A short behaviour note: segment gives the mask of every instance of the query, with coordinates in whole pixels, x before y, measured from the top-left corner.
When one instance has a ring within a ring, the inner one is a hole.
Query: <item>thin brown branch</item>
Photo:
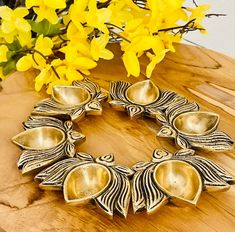
[[[216,13],[212,13],[210,14],[206,14],[205,17],[209,18],[214,16],[217,17],[224,16],[228,16],[225,14]]]
[[[164,32],[171,31],[173,32],[175,30],[179,30],[176,34],[180,33],[182,34],[186,33],[190,31],[201,30],[206,30],[203,28],[195,27],[195,23],[196,19],[193,19],[191,20],[185,24],[180,26],[173,27],[161,29],[159,30],[155,33],[153,33],[153,35],[157,35],[160,32]]]
[[[130,43],[131,43],[131,41],[118,33],[115,32],[110,29],[109,30],[110,33],[115,35],[120,38]]]
[[[193,4],[197,7],[198,7],[198,5],[195,0],[192,0]]]

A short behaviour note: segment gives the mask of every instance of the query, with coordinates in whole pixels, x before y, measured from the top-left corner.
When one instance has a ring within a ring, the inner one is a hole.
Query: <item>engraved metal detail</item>
[[[94,203],[105,213],[111,217],[113,217],[115,211],[122,216],[126,218],[128,211],[131,193],[131,187],[129,179],[134,173],[133,170],[125,166],[115,165],[114,156],[111,154],[95,158],[88,154],[77,152],[74,157],[62,160],[45,169],[36,175],[35,180],[40,182],[39,186],[43,189],[52,190],[63,190],[65,201],[71,204]]]
[[[139,162],[132,167],[136,171],[133,177],[132,198],[133,209],[135,213],[146,210],[148,214],[154,213],[171,199],[196,205],[199,198],[203,190],[212,191],[226,190],[229,189],[230,185],[235,183],[234,177],[221,167],[212,161],[202,157],[195,155],[193,150],[187,149],[183,149],[173,154],[166,150],[162,149],[156,149],[153,153],[153,157],[151,162]]]
[[[42,169],[43,168],[63,158],[69,157],[73,157],[75,153],[75,143],[81,143],[85,141],[85,136],[78,132],[73,130],[73,125],[71,121],[62,121],[58,119],[50,117],[36,116],[31,116],[28,121],[24,122],[25,131],[13,137],[12,141],[21,147],[23,151],[18,161],[18,166],[20,170],[21,168],[23,174]]]
[[[102,104],[107,98],[109,94],[105,91],[100,89],[98,85],[87,78],[83,79],[85,80],[79,81],[74,81],[72,86],[54,86],[52,92],[51,98],[45,99],[36,104],[32,113],[34,115],[54,116],[59,117],[64,115],[68,115],[72,120],[77,121],[81,120],[86,114],[93,115],[100,115],[102,112]]]
[[[128,82],[119,81],[115,82],[111,82],[110,87],[110,94],[112,99],[109,103],[113,109],[121,111],[126,111],[131,118],[137,118],[145,115],[154,118],[156,114],[161,115],[166,108],[174,101],[177,95],[171,91],[163,91],[159,90],[157,86],[153,82],[149,80],[138,82],[132,85]]]
[[[195,102],[191,103],[186,100],[185,98],[179,97],[177,101],[169,105],[164,114],[156,115],[157,120],[163,125],[157,135],[161,137],[173,138],[177,144],[182,148],[198,148],[215,151],[220,151],[232,149],[233,145],[233,141],[228,135],[223,132],[217,130],[219,122],[219,115],[209,112],[200,111],[198,106]]]

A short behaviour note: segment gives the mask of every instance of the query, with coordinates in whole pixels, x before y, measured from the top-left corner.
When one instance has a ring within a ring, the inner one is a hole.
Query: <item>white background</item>
[[[216,18],[218,17],[209,18],[204,20],[203,26],[208,30],[208,35],[205,35],[198,32],[190,32],[185,38],[196,43],[208,48],[215,50],[235,58],[235,0],[194,0],[199,4],[210,4],[211,8],[208,13],[224,13],[228,16]],[[193,6],[192,0],[186,0],[187,5]],[[184,43],[188,43],[185,40]]]

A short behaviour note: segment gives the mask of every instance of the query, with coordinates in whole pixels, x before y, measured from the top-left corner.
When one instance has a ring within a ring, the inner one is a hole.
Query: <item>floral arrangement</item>
[[[35,90],[40,91],[44,85],[50,95],[53,85],[69,85],[75,80],[80,80],[90,74],[90,70],[95,68],[99,59],[111,60],[115,56],[107,47],[108,43],[118,42],[123,52],[122,59],[128,75],[137,77],[140,73],[139,57],[144,54],[149,58],[149,63],[146,68],[146,76],[150,77],[153,70],[169,51],[174,52],[174,43],[180,42],[184,34],[193,31],[198,30],[204,33],[206,29],[202,26],[203,17],[213,15],[205,13],[209,9],[208,5],[197,5],[194,1],[194,7],[185,7],[186,1],[182,0],[63,0],[43,0],[5,1],[1,0],[0,13],[0,78],[4,79],[16,70],[25,71],[33,68],[39,70],[38,74],[35,79]]]

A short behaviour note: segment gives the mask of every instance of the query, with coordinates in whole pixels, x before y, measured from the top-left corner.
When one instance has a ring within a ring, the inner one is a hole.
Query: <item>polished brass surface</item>
[[[50,117],[38,116],[33,116],[35,117],[30,117],[28,121],[24,122],[25,131],[20,133],[12,138],[12,141],[23,149],[22,153],[18,161],[18,166],[22,171],[23,174],[32,172],[43,168],[54,163],[62,158],[69,157],[73,157],[75,153],[75,144],[81,143],[85,141],[85,136],[78,132],[73,130],[73,125],[71,121],[62,121],[58,119]]]
[[[173,122],[174,127],[181,133],[188,135],[195,135],[199,136],[200,135],[204,135],[216,130],[217,127],[219,122],[219,115],[218,115],[214,113],[207,112],[198,111],[194,112],[190,112],[184,113],[176,117]]]
[[[98,85],[87,78],[83,79],[85,80],[79,81],[74,81],[72,86],[54,86],[52,90],[52,94],[51,98],[44,99],[35,105],[32,114],[34,115],[51,116],[55,116],[60,118],[64,118],[68,115],[72,121],[79,121],[84,118],[86,114],[89,115],[102,115],[102,103],[107,100],[108,95],[107,91],[102,90]]]
[[[209,112],[200,111],[198,104],[194,102],[190,102],[186,99],[179,96],[173,103],[169,105],[163,114],[156,114],[156,120],[163,125],[157,135],[160,137],[164,137],[173,138],[177,144],[182,148],[198,148],[213,151],[220,151],[229,150],[233,148],[233,142],[232,138],[225,133],[217,130],[220,118],[217,114]]]
[[[129,82],[125,82],[121,81],[111,82],[110,87],[110,95],[112,99],[109,103],[113,109],[120,111],[126,111],[132,119],[144,116],[155,118],[157,114],[162,114],[169,104],[173,103],[177,95],[171,91],[162,91],[150,80],[144,80],[146,81],[141,81],[134,84],[130,84]]]
[[[128,217],[127,216],[131,194],[131,186],[129,178],[134,174],[133,170],[125,166],[115,165],[114,156],[111,154],[95,158],[89,154],[80,152],[77,152],[74,157],[62,160],[43,170],[35,176],[35,180],[40,182],[39,186],[43,189],[54,190],[63,190],[64,198],[67,203],[74,204],[78,204],[95,203],[100,209],[105,213],[112,218],[115,212],[124,217]]]
[[[52,92],[52,96],[54,99],[56,101],[61,104],[71,106],[77,106],[82,105],[86,103],[90,100],[91,97],[88,91],[85,89],[79,87],[73,86],[54,86]]]
[[[49,127],[42,127],[30,129],[23,132],[12,138],[12,141],[16,144],[20,146],[24,149],[30,149],[34,150],[49,149],[54,147],[58,145],[64,141],[65,139],[65,135],[63,131],[54,127],[53,127],[47,126]]]
[[[231,184],[235,184],[235,178],[224,169],[212,161],[194,154],[195,150],[185,149],[180,150],[173,154],[166,150],[162,149],[156,149],[153,153],[152,161],[146,162],[140,161],[132,167],[135,172],[133,177],[132,196],[132,202],[134,213],[146,210],[148,214],[154,213],[158,210],[170,200],[173,199],[196,205],[203,190],[212,191],[228,190]]]
[[[174,198],[182,199],[183,201],[187,201],[191,203],[196,204],[202,190],[202,183],[200,175],[196,169],[192,166],[185,162],[180,160],[169,160],[159,164],[154,171],[154,179],[159,187],[167,194]]]
[[[109,170],[105,166],[95,163],[89,163],[77,167],[72,170],[67,176],[64,182],[64,188],[63,188],[65,200],[68,203],[78,204],[81,203],[87,203],[87,201],[94,198],[102,193],[106,189],[109,184],[111,180],[111,174]]]
[[[159,97],[160,93],[158,88],[153,82],[149,80],[144,80],[146,81],[138,82],[128,87],[125,94],[128,100],[133,103],[136,104],[143,105],[147,105],[152,103],[156,101]]]
[[[173,138],[177,144],[182,148],[199,148],[207,150],[218,151],[228,150],[232,148],[233,144],[233,140],[228,135],[223,132],[216,130],[219,123],[219,115],[209,112],[199,111],[199,106],[194,102],[189,102],[186,98],[182,97],[171,91],[162,91],[150,80],[145,80],[132,84],[122,81],[111,82],[110,87],[110,95],[112,99],[109,103],[114,110],[123,111],[127,112],[131,119],[134,119],[142,116],[146,116],[156,118],[158,122],[163,125],[158,133],[158,137],[164,137]]]
[[[86,137],[73,129],[73,122],[69,120],[65,121],[68,115],[74,120],[80,120],[85,114],[100,114],[102,109],[100,103],[107,98],[106,93],[102,93],[96,84],[87,79],[82,82],[74,82],[74,86],[55,86],[53,90],[52,99],[46,99],[36,105],[34,113],[57,117],[34,116],[24,123],[25,131],[14,137],[12,141],[24,149],[18,163],[18,167],[25,173],[41,170],[34,179],[39,183],[40,188],[47,190],[62,190],[66,202],[72,204],[80,204],[95,203],[98,208],[112,218],[115,212],[127,218],[130,199],[132,194],[132,203],[134,213],[146,210],[148,214],[154,213],[170,200],[178,200],[196,205],[203,190],[211,191],[220,190],[227,190],[235,181],[234,177],[221,167],[210,160],[195,155],[193,150],[183,149],[173,154],[163,149],[154,150],[152,162],[139,162],[130,169],[124,166],[116,165],[112,154],[95,158],[87,153],[75,152],[75,143],[82,143]],[[177,144],[184,148],[195,147],[214,150],[225,150],[231,148],[232,140],[225,133],[216,131],[219,121],[219,116],[214,113],[199,111],[199,106],[195,103],[191,103],[186,99],[170,91],[162,91],[149,80],[145,80],[132,85],[127,82],[118,81],[111,84],[111,96],[113,100],[109,103],[114,109],[127,111],[131,118],[136,118],[142,116],[154,117],[163,125],[158,136],[174,138]],[[129,184],[131,177],[133,185]]]

